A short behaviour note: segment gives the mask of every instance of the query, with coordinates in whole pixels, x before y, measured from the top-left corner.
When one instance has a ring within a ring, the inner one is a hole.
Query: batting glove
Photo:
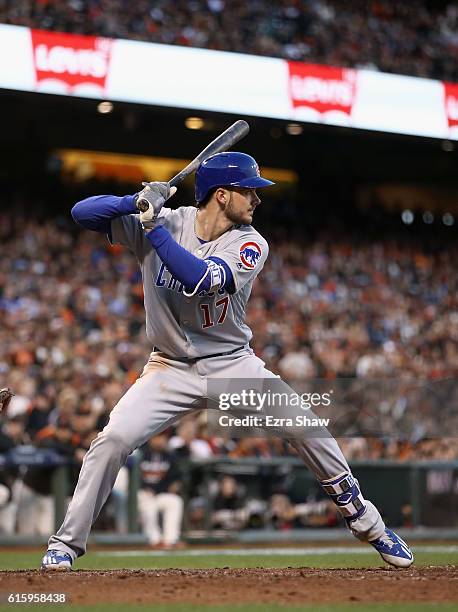
[[[170,187],[169,183],[165,182],[142,182],[144,189],[138,193],[135,204],[140,213],[140,221],[144,229],[148,231],[153,228],[156,220],[165,202],[177,192],[177,187]]]

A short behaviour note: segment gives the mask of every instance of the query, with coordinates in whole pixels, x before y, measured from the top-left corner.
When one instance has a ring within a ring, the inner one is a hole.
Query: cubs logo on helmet
[[[255,242],[247,242],[241,245],[239,254],[241,262],[245,268],[250,269],[254,269],[258,262],[261,257],[262,251],[261,247]]]

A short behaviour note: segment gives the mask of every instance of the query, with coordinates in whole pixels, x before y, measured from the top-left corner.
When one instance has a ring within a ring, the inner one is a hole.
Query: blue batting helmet
[[[224,187],[235,186],[255,189],[262,187],[266,187],[274,184],[273,182],[261,177],[258,165],[254,158],[244,153],[238,152],[222,152],[211,156],[201,163],[196,171],[195,182],[195,197],[197,202],[203,202],[211,190],[217,187]]]

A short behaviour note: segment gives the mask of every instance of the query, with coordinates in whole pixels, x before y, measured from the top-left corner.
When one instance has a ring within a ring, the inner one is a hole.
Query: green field
[[[293,567],[336,568],[353,568],[380,567],[384,565],[377,553],[367,546],[358,547],[343,549],[342,547],[309,549],[278,548],[241,550],[233,549],[210,550],[192,549],[177,552],[147,551],[118,551],[110,550],[90,552],[75,563],[75,569],[153,569],[176,568],[199,569],[218,568]],[[430,546],[422,545],[414,548],[415,564],[424,566],[437,565],[458,565],[458,546]],[[8,550],[0,553],[0,570],[37,569],[44,551],[19,552]]]

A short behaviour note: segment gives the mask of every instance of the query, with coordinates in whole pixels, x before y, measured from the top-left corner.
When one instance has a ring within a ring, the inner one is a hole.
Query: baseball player
[[[206,404],[207,381],[212,378],[229,379],[266,379],[278,377],[267,370],[249,346],[252,334],[245,322],[245,310],[254,280],[262,269],[268,255],[268,243],[252,226],[253,215],[260,202],[257,190],[274,184],[261,176],[256,161],[249,155],[237,152],[223,152],[210,157],[199,166],[195,179],[196,206],[187,206],[172,210],[162,206],[177,190],[162,182],[143,183],[144,187],[138,194],[119,197],[105,195],[88,198],[77,203],[71,211],[75,221],[87,229],[106,233],[112,243],[124,245],[136,256],[142,272],[147,335],[153,349],[141,375],[113,409],[109,422],[92,444],[84,459],[76,489],[63,523],[57,534],[50,536],[48,550],[42,561],[43,569],[69,569],[76,558],[84,554],[90,529],[110,493],[119,470],[132,451],[191,411],[204,408]],[[300,456],[338,507],[352,533],[359,539],[371,543],[386,562],[397,567],[409,567],[413,561],[412,551],[394,532],[386,527],[376,507],[364,497],[336,441],[329,435],[290,441]]]
[[[142,450],[143,454],[140,465],[141,477],[141,485],[137,495],[140,523],[151,547],[173,548],[181,546],[179,541],[183,512],[183,498],[179,495],[182,477],[175,453],[167,451],[168,437],[163,434],[151,438]],[[162,514],[162,530],[159,525],[159,518]]]

